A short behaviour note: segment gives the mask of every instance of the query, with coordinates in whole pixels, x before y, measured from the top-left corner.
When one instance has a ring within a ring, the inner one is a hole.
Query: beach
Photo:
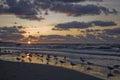
[[[120,65],[119,60],[120,62],[119,53],[119,49],[117,49],[113,47],[110,48],[112,49],[95,49],[101,47],[101,45],[85,46],[87,48],[81,48],[84,46],[79,45],[75,46],[77,45],[22,45],[20,46],[5,46],[1,47],[0,58],[1,62],[0,66],[2,66],[1,68],[2,72],[0,72],[1,74],[1,80],[9,80],[5,78],[14,78],[14,75],[18,77],[17,78],[21,75],[23,75],[19,78],[24,78],[24,76],[28,77],[27,80],[30,76],[31,77],[30,80],[35,80],[31,78],[33,77],[34,79],[35,77],[40,79],[41,80],[75,80],[76,77],[76,80],[100,80],[98,79],[105,80],[119,80],[120,76]],[[15,78],[14,80],[20,80]],[[22,74],[25,73],[25,75]],[[48,77],[48,78],[45,77],[49,76]],[[20,79],[23,80],[25,79]],[[21,71],[22,69],[22,73]]]
[[[1,61],[0,59],[0,80],[102,80],[104,79],[100,79],[86,74],[75,71],[72,70],[59,67],[56,67],[48,65],[35,64],[27,63],[10,62],[6,61]]]

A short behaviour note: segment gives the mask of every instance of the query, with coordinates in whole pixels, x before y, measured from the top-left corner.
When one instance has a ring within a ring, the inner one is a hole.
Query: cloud
[[[120,39],[120,36],[109,35],[104,33],[100,35],[98,35],[98,39],[99,38],[103,41],[101,42],[108,43],[119,43]]]
[[[33,35],[28,35],[30,36],[26,38],[21,34],[27,33],[24,31],[22,31],[22,26],[15,26],[11,27],[1,27],[0,30],[0,40],[5,41],[20,41],[22,38],[22,42],[24,39],[24,42],[29,40],[29,39],[34,42],[34,41],[41,42],[47,42],[58,43],[56,42],[63,43],[112,43],[117,42],[115,43],[119,42],[120,38],[120,28],[111,29],[107,29],[105,30],[101,33],[97,35],[93,34],[90,33],[93,32],[98,32],[101,30],[92,30],[92,29],[85,32],[86,36],[78,35],[76,37],[72,35],[65,35],[67,36],[59,35],[41,35],[39,38]]]
[[[50,0],[52,1],[56,1],[65,2],[69,2],[67,3],[72,2],[78,2],[91,1],[97,1],[98,2],[99,1],[100,2],[104,0]]]
[[[97,41],[95,42],[99,42],[110,43],[119,43],[120,39],[120,28],[116,28],[112,29],[106,29],[102,31],[102,33],[95,35],[96,34],[90,34],[90,33],[89,31],[87,35],[88,37],[88,34],[93,35],[91,36],[95,36],[94,37]],[[92,38],[86,37],[88,38],[87,39],[91,40],[89,39],[93,39],[93,41],[96,41]],[[93,32],[94,32],[94,31],[93,30]],[[99,31],[98,30],[98,32],[99,32]]]
[[[70,22],[61,24],[57,24],[55,27],[55,28],[64,30],[68,30],[72,28],[87,28],[91,26],[89,23],[82,22],[72,21],[74,22]]]
[[[0,14],[11,14],[15,15],[20,18],[30,20],[36,20],[41,21],[39,20],[44,20],[44,18],[42,16],[42,11],[46,11],[45,14],[47,13],[48,15],[48,10],[50,11],[62,13],[66,14],[70,16],[74,16],[75,17],[85,15],[100,15],[101,13],[108,14],[114,14],[118,12],[114,9],[109,10],[108,8],[100,6],[95,5],[93,4],[89,5],[73,4],[68,2],[86,1],[84,0],[59,0],[61,1],[55,0],[0,0]],[[98,1],[100,0],[91,0],[93,1]],[[88,0],[90,1],[92,1],[90,0]]]
[[[53,2],[53,5],[50,10],[53,11],[67,14],[69,16],[74,16],[74,17],[86,15],[100,15],[102,13],[107,14],[105,15],[112,14],[116,14],[117,12],[114,8],[113,10],[109,10],[109,9],[104,7],[91,4],[87,5],[74,4],[66,3],[59,2],[55,2],[54,4]]]
[[[4,1],[3,5],[2,3],[0,9],[0,14],[13,14],[20,18],[25,19],[32,20],[36,20],[41,21],[39,20],[44,20],[44,18],[36,16],[38,15],[38,10],[35,5],[30,1],[32,0],[6,0],[6,3],[5,0],[3,0],[1,1],[0,2]]]
[[[93,34],[91,34],[87,33],[85,37],[81,35],[79,35],[75,37],[71,35],[61,36],[63,35],[41,35],[40,38],[40,42],[50,42],[57,43],[55,42],[64,43],[107,43],[112,42],[110,43],[118,42],[120,39],[119,40],[120,36],[119,38],[115,38],[111,36],[108,36],[104,34],[101,34],[96,36]]]
[[[24,37],[22,34],[27,33],[25,31],[21,30],[21,27],[19,26],[15,26],[11,27],[0,27],[0,40],[5,41],[18,41]]]
[[[94,32],[98,33],[96,32],[100,32],[100,30],[96,30],[88,29],[87,30],[84,34],[86,34],[86,36],[82,36],[81,34],[76,36],[70,35],[64,35],[66,36],[60,35],[40,35],[40,37],[39,38],[33,35],[28,35],[30,36],[26,38],[22,35],[27,32],[21,30],[25,28],[21,26],[14,26],[12,27],[0,27],[0,40],[3,41],[12,41],[17,42],[24,41],[24,42],[29,40],[30,39],[31,41],[42,42],[50,42],[55,43],[53,42],[58,43],[56,42],[65,43],[104,43],[102,42],[107,43],[111,42],[112,43],[117,42],[115,43],[119,42],[120,38],[120,28],[109,29],[105,29],[102,33],[96,35],[94,34],[92,34],[92,32],[95,33]]]
[[[112,29],[106,29],[105,32],[106,34],[113,35],[119,35],[120,37],[120,28],[116,28]]]
[[[75,38],[71,35],[61,36],[63,35],[41,35],[40,37],[40,41],[47,42],[70,42],[74,41]]]
[[[96,35],[87,33],[85,37],[83,37],[79,36],[80,41],[84,42],[85,43],[93,43],[104,42],[100,40],[102,39],[99,39]]]
[[[110,21],[109,22],[103,21],[92,21],[91,24],[93,24],[97,26],[115,26],[118,25],[114,22]]]
[[[52,29],[55,30],[63,30],[76,29],[74,28],[78,29],[82,29],[92,27],[93,25],[96,26],[106,27],[106,26],[110,27],[108,26],[114,26],[118,25],[114,22],[110,21],[98,21],[86,22],[82,22],[75,21],[71,22],[58,24],[55,26],[56,27]]]
[[[102,30],[96,29],[92,30],[94,29],[86,29],[86,32],[89,32],[87,33],[92,32],[98,32]]]

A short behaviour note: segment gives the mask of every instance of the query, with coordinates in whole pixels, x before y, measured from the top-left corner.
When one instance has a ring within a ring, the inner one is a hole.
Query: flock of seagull
[[[66,56],[60,56],[48,54],[44,54],[40,53],[42,54],[34,53],[14,53],[17,55],[16,60],[19,62],[25,62],[34,63],[38,63],[42,64],[51,65],[63,67],[70,68],[75,70],[77,66],[78,67],[79,65],[80,68],[78,69],[82,69],[80,71],[82,70],[83,72],[93,70],[94,67],[89,67],[91,66],[95,66],[95,64],[90,62],[85,59],[81,57],[79,58],[79,62],[81,63],[75,63],[74,61],[70,60],[70,57]],[[120,65],[116,65],[112,66],[113,67],[109,66],[105,67],[108,69],[108,72],[106,76],[108,79],[112,79],[110,78],[115,76],[113,73],[114,70],[119,69],[120,69]]]
[[[24,58],[28,59],[29,62],[32,63],[32,58],[35,57],[36,57],[37,60],[42,64],[52,65],[52,64],[56,66],[59,64],[59,66],[63,67],[68,66],[73,69],[76,69],[73,67],[80,65],[81,67],[81,69],[82,67],[84,71],[87,71],[92,70],[92,67],[88,67],[91,65],[95,66],[93,65],[95,64],[88,61],[81,57],[79,59],[81,63],[80,64],[78,63],[74,63],[74,62],[70,60],[70,58],[65,56],[63,57],[64,56],[59,56],[47,54],[39,54],[35,53],[37,54],[33,54],[25,53],[27,54],[25,54],[20,55],[19,53],[19,57],[15,58],[20,61],[21,59],[21,62],[25,62]],[[116,75],[112,74],[112,73],[114,69],[119,68],[120,68],[120,65],[114,65],[113,67],[109,66],[105,67],[109,70],[107,75],[105,76],[108,78],[114,77]]]

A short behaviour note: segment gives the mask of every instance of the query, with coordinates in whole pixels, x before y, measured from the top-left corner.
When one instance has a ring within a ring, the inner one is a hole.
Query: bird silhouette
[[[111,74],[111,71],[115,68],[108,66],[107,68],[108,68],[110,72]]]
[[[120,65],[115,65],[112,67],[116,68],[120,68]]]
[[[78,64],[76,64],[72,62],[70,62],[70,63],[72,67],[73,70],[73,67],[77,65]]]
[[[63,66],[61,65],[65,63],[67,63],[63,60],[58,61],[62,64],[60,65]]]
[[[110,73],[108,73],[107,76],[107,78],[113,77],[114,75]]]
[[[17,57],[16,60],[20,61],[21,59]]]
[[[49,64],[50,60],[51,59],[47,57],[46,60],[47,60],[46,64]]]
[[[109,68],[109,73],[107,74],[107,78],[113,77],[114,75],[113,76],[112,71],[114,68],[115,67],[107,66],[108,70]]]
[[[85,60],[84,59],[80,57],[80,61],[85,62]]]

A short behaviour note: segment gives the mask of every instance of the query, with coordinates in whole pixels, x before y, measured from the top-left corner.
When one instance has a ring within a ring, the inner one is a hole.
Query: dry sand
[[[28,63],[24,63],[20,62],[22,63],[15,62],[1,61],[0,59],[0,80],[102,80],[104,79],[100,79],[86,74],[75,71],[72,70],[59,67],[56,67],[48,65],[36,64]]]

